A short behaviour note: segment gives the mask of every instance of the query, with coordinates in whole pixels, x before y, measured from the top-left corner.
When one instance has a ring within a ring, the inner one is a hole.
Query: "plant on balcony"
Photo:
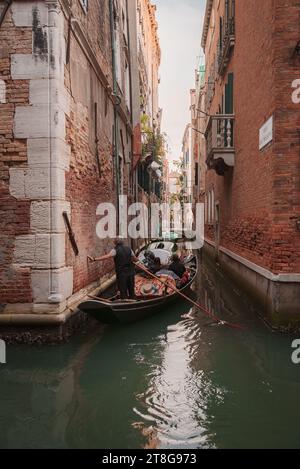
[[[142,154],[144,159],[151,156],[153,161],[155,161],[159,164],[162,165],[162,160],[165,155],[166,141],[166,136],[165,134],[155,130],[150,123],[150,118],[147,114],[143,114],[141,118],[141,127],[143,139],[142,146]]]

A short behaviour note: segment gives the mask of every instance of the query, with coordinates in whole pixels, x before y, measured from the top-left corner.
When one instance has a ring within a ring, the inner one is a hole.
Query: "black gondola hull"
[[[145,301],[138,301],[130,303],[113,302],[109,304],[100,300],[94,300],[94,299],[83,302],[79,307],[80,310],[88,314],[101,323],[106,324],[127,324],[136,322],[147,318],[163,311],[164,308],[182,297],[179,294],[175,293],[174,294]],[[180,292],[188,295],[196,275],[193,278]]]

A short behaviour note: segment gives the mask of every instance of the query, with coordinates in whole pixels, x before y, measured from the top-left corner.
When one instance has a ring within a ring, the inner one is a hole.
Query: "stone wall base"
[[[12,325],[0,325],[0,337],[7,345],[12,344],[42,345],[45,344],[58,344],[67,341],[74,334],[79,331],[85,330],[91,327],[94,327],[94,321],[85,314],[77,310],[65,323],[58,325],[45,325],[35,326],[10,324]]]
[[[246,260],[239,260],[237,256],[233,255],[228,251],[221,248],[217,258],[215,246],[210,242],[206,242],[203,249],[203,255],[213,260],[218,262],[222,269],[257,305],[262,314],[264,321],[273,329],[285,333],[300,332],[300,283],[298,274],[287,276],[277,276],[260,268],[261,267],[252,265]]]
[[[51,305],[43,305],[42,313],[32,314],[32,305],[23,304],[13,305],[8,305],[8,307],[2,307],[0,311],[0,339],[4,340],[7,344],[53,344],[63,342],[69,339],[77,331],[94,325],[95,321],[78,309],[78,305],[90,294],[94,296],[110,288],[115,283],[115,275],[97,287],[92,285],[74,295],[63,305],[57,305],[54,313]]]

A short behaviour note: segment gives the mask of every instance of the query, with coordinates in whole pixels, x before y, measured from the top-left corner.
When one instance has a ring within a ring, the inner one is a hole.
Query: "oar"
[[[244,330],[245,328],[242,326],[237,324],[233,324],[226,321],[224,321],[220,319],[215,315],[204,307],[190,298],[179,290],[171,285],[167,282],[165,282],[155,275],[142,265],[139,263],[134,262],[134,264],[150,276],[158,281],[165,286],[169,287],[170,289],[192,304],[198,309],[202,311],[202,312],[216,323],[218,324],[227,326],[234,329]]]
[[[98,297],[91,295],[87,295],[87,297],[92,299],[95,300],[104,302],[109,304],[113,302],[112,301],[108,299],[104,299],[100,297]]]

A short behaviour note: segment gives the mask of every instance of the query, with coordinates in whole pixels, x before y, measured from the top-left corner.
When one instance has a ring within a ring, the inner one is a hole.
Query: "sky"
[[[185,126],[190,122],[189,99],[189,90],[194,87],[195,71],[199,64],[200,57],[204,55],[201,46],[202,27],[206,0],[152,0],[157,6],[157,18],[159,25],[159,35],[162,52],[162,61],[160,71],[161,82],[160,87],[160,105],[163,109],[162,131],[167,133],[171,156],[173,160],[179,160]]]

